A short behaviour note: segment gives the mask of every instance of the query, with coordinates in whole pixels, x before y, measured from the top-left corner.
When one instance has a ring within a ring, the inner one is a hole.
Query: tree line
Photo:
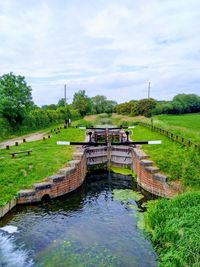
[[[88,114],[111,113],[115,111],[116,101],[108,100],[104,95],[98,95],[91,98],[87,96],[85,90],[80,90],[74,94],[72,105],[66,104],[64,99],[60,99],[57,104],[46,105],[39,107],[33,102],[32,95],[32,89],[26,82],[24,76],[19,75],[15,75],[11,72],[0,77],[0,130],[1,128],[0,136],[5,136],[9,133],[21,130],[32,129],[36,129],[50,125],[63,122],[69,118],[73,120],[79,119]]]
[[[131,101],[119,104],[116,107],[116,111],[118,114],[135,116],[142,115],[148,117],[153,116],[151,115],[166,114],[176,114],[193,113],[200,112],[200,96],[193,94],[178,94],[170,101],[156,101],[156,100],[152,98],[138,100],[131,100]]]
[[[133,116],[142,115],[149,117],[156,114],[178,114],[200,112],[200,96],[193,94],[178,94],[170,101],[157,101],[153,98],[137,100],[131,100],[131,101],[119,104],[115,101],[109,100],[103,95],[97,95],[93,97],[89,97],[84,90],[80,90],[74,94],[72,104],[66,104],[63,98],[59,100],[57,104],[46,105],[39,107],[33,102],[32,95],[32,89],[26,82],[24,77],[20,75],[15,75],[11,72],[0,77],[0,130],[1,128],[0,136],[4,136],[8,133],[14,132],[18,130],[36,129],[48,126],[53,124],[60,123],[69,118],[73,120],[83,118],[85,115],[106,113],[109,114],[116,112],[120,114]]]

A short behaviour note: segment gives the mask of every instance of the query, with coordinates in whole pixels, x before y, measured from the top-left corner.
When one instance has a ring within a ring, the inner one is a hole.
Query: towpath
[[[17,142],[20,144],[23,143],[23,139],[26,139],[26,142],[28,142],[40,140],[48,133],[46,132],[42,132],[44,133],[38,132],[40,133],[35,133],[27,135],[22,136],[12,139],[7,140],[2,142],[0,142],[0,149],[2,149],[6,148],[7,145],[12,146],[14,146],[16,141]]]

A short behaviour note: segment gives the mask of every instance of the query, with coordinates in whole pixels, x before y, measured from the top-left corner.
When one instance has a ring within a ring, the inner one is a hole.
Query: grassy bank
[[[149,129],[141,126],[136,126],[133,131],[132,140],[162,140],[162,145],[143,145],[143,149],[151,158],[157,165],[161,171],[169,175],[171,180],[179,180],[185,185],[193,189],[200,189],[200,157],[199,152],[191,148],[185,147],[177,143],[172,141],[158,133],[153,132]]]
[[[61,131],[58,135],[54,135],[52,138],[45,140],[32,142],[23,144],[18,147],[13,147],[9,150],[0,150],[0,206],[4,205],[14,197],[20,189],[31,187],[33,182],[40,181],[46,177],[52,174],[65,165],[67,161],[71,160],[74,148],[70,146],[58,146],[55,141],[62,140],[79,141],[84,140],[85,134],[84,130],[76,129],[66,129]],[[27,154],[22,154],[16,155],[16,158],[12,159],[10,153],[11,152],[28,150],[30,149],[34,150],[29,157]]]
[[[180,195],[170,200],[162,199],[150,202],[146,213],[145,214],[145,227],[159,256],[159,267],[200,267],[200,225],[199,223],[200,213],[200,153],[193,149],[185,147],[177,143],[172,141],[158,133],[153,132],[149,129],[138,125],[133,131],[132,139],[137,140],[162,140],[162,145],[143,145],[143,149],[151,158],[163,172],[169,175],[171,179],[178,179],[187,187],[184,187],[192,192]]]
[[[200,215],[200,192],[195,192],[181,195],[171,200],[162,199],[157,201],[153,201],[149,204],[148,211],[145,215],[145,222],[146,228],[155,247],[159,255],[159,267],[200,267],[200,225],[199,221]]]
[[[174,133],[182,136],[192,140],[198,143],[200,143],[200,113],[192,113],[194,114],[174,115],[164,115],[154,116],[153,119],[154,125],[157,126],[161,127]]]

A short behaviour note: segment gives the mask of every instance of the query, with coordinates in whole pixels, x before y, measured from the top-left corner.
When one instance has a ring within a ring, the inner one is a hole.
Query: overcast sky
[[[105,95],[110,99],[120,102],[147,97],[148,82],[151,81],[151,97],[158,99],[170,99],[178,93],[193,93],[200,94],[200,0],[0,0],[0,75],[11,72],[25,76],[28,83],[32,87],[34,100],[38,105],[56,103],[63,95],[64,84],[67,83],[67,95],[71,103],[74,92],[84,88],[90,97],[99,94]]]

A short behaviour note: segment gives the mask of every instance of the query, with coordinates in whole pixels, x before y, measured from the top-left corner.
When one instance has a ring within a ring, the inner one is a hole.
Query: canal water
[[[18,206],[0,221],[0,267],[57,267],[61,266],[66,267],[99,267],[97,266],[114,267],[150,267],[157,266],[157,258],[150,242],[141,229],[145,203],[149,196],[144,196],[136,187],[131,180],[131,176],[103,173],[88,176],[86,181],[82,187],[69,195],[36,205]]]

